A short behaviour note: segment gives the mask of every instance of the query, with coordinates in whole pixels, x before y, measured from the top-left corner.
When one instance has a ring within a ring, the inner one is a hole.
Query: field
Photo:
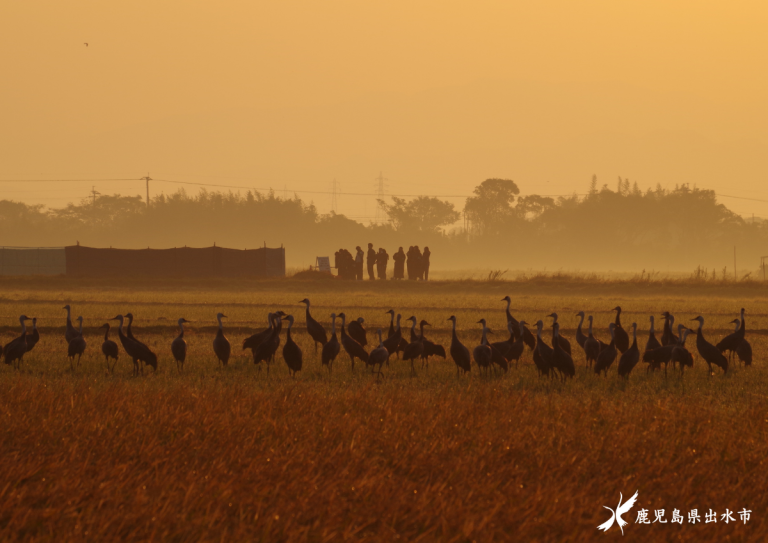
[[[768,478],[768,372],[767,368],[768,290],[758,283],[736,284],[578,280],[503,281],[442,281],[429,284],[364,284],[293,280],[249,281],[81,280],[58,278],[0,278],[0,338],[4,344],[19,334],[18,315],[37,316],[42,338],[18,372],[3,364],[0,378],[0,540],[313,541],[586,541],[623,538],[617,526],[598,532],[623,493],[625,500],[638,490],[638,503],[625,517],[626,541],[764,541],[768,536],[766,517]],[[369,333],[388,325],[387,309],[428,320],[427,338],[450,345],[449,315],[457,315],[461,341],[471,349],[480,342],[479,318],[487,318],[496,340],[506,338],[503,295],[511,295],[513,314],[531,323],[557,310],[564,335],[572,339],[578,375],[566,384],[538,378],[527,349],[520,364],[504,376],[457,376],[453,361],[436,360],[411,378],[407,364],[393,358],[380,381],[341,353],[331,376],[322,368],[305,331],[302,298],[311,298],[313,316],[328,326],[331,311],[364,317]],[[626,383],[617,378],[615,364],[605,379],[588,371],[573,335],[579,309],[595,316],[596,332],[605,340],[615,305],[622,305],[624,328],[638,322],[641,350],[647,336],[648,316],[668,309],[683,323],[700,314],[705,318],[705,334],[713,344],[733,328],[727,323],[746,307],[748,332],[755,354],[755,365],[709,376],[701,358],[686,375],[647,373],[641,362]],[[266,327],[266,313],[276,308],[297,316],[294,338],[304,351],[304,370],[293,380],[280,356],[267,377],[240,348],[242,338]],[[130,361],[123,354],[113,374],[107,374],[100,351],[105,319],[130,311],[136,315],[135,334],[159,353],[159,371],[133,378]],[[70,371],[63,334],[66,303],[85,319],[86,355],[76,371]],[[225,329],[235,354],[226,369],[218,366],[211,348],[218,310],[226,314]],[[186,336],[190,352],[184,374],[178,374],[169,349],[179,316],[191,320]],[[638,510],[665,510],[666,524],[636,525]],[[675,508],[685,517],[683,525],[669,523]],[[690,525],[687,515],[697,508],[702,523]],[[745,525],[737,513],[744,508],[753,512]],[[717,523],[704,522],[709,509],[717,512]],[[721,520],[728,507],[736,522]]]

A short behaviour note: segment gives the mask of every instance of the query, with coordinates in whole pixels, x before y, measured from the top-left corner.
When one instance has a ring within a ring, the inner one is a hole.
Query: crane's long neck
[[[519,329],[520,341],[523,341],[525,330],[525,326],[523,322],[520,322],[519,325]]]
[[[376,332],[378,332],[379,340],[379,347],[383,347],[382,332],[380,329]]]
[[[617,308],[617,312],[615,320],[615,324],[620,326],[620,322],[621,308]]]
[[[680,343],[683,347],[685,344],[686,340],[689,333],[689,330],[687,329],[685,330],[684,330],[680,340]]]
[[[450,320],[452,320],[452,335],[456,336],[456,320],[455,318]]]
[[[401,329],[401,315],[399,314],[397,315],[396,324],[396,331],[400,331]]]
[[[508,298],[506,301],[506,312],[509,316],[510,313],[511,299]]]
[[[390,326],[394,326],[394,322],[395,316],[394,312],[390,314],[391,318]]]
[[[290,331],[293,325],[294,321],[293,319],[289,319],[288,322],[287,332],[290,333]]]
[[[411,330],[413,334],[415,334],[416,324],[417,324],[415,319],[414,321],[413,319],[412,326]]]
[[[81,319],[79,319],[79,332],[82,336],[83,326],[83,320]]]
[[[37,331],[36,324],[36,319],[33,319],[33,330]]]
[[[633,325],[633,342],[636,342],[637,325]]]
[[[184,335],[183,321],[179,320],[178,324],[180,331],[180,337],[183,337]]]
[[[119,323],[119,334],[122,334],[123,332],[124,319],[122,315],[118,317]]]
[[[420,338],[423,339],[424,337],[424,325],[422,322],[420,325]]]
[[[735,325],[735,332],[736,332],[740,329],[741,325],[741,322],[736,322]]]
[[[105,341],[109,340],[110,329],[108,325],[106,328],[104,339]]]
[[[578,329],[581,330],[585,317],[583,313],[581,316],[580,314],[580,320],[578,325]]]
[[[539,324],[537,324],[537,339],[542,342],[541,337],[542,329],[543,327]]]
[[[484,345],[486,345],[488,344],[487,335],[487,328],[485,324],[483,324],[482,339],[481,343]]]
[[[71,321],[71,309],[68,307],[66,307],[67,315],[67,321]]]
[[[332,318],[332,335],[335,335],[336,333],[336,318],[335,314]]]
[[[649,333],[652,334],[656,333],[655,332],[655,325],[654,327],[655,321],[654,316],[650,316],[650,329]]]
[[[22,329],[22,335],[25,335],[26,333],[26,324],[24,319],[20,319],[20,321]]]
[[[590,315],[589,321],[588,334],[590,337],[593,336],[593,319]]]
[[[218,315],[217,314],[217,318],[219,327],[219,331],[223,331],[222,317]]]
[[[341,329],[343,333],[345,329],[346,320],[346,316],[342,314],[340,317],[342,321]]]

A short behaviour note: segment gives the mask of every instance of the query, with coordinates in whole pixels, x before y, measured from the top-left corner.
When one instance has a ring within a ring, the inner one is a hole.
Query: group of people
[[[341,249],[335,253],[335,265],[340,279],[363,280],[364,276],[364,263],[367,263],[367,268],[369,280],[387,280],[387,268],[390,256],[383,247],[376,251],[372,243],[368,243],[367,255],[361,247],[357,245],[355,257],[347,249]],[[431,253],[428,247],[424,247],[423,253],[418,246],[411,246],[406,253],[402,247],[391,257],[394,263],[393,280],[405,279],[406,273],[409,280],[429,280],[430,259]]]

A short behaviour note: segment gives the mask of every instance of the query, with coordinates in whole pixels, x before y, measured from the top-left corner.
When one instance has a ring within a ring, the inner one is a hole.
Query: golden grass
[[[625,498],[639,489],[638,505],[627,516],[626,540],[766,540],[766,472],[768,417],[764,338],[767,299],[761,288],[744,293],[726,286],[623,289],[611,284],[517,288],[514,283],[450,282],[427,285],[332,285],[325,288],[302,282],[278,281],[214,284],[158,282],[85,285],[57,278],[33,290],[34,283],[2,281],[2,342],[19,333],[15,319],[22,312],[38,315],[44,336],[19,373],[0,367],[0,540],[85,540],[496,541],[588,541],[621,537],[615,526],[606,536],[596,530],[623,492]],[[616,303],[625,308],[625,327],[635,319],[647,329],[647,315],[667,308],[684,320],[703,313],[711,342],[719,339],[740,307],[746,307],[755,367],[709,378],[700,359],[684,378],[647,373],[639,366],[627,382],[594,376],[583,367],[583,355],[576,353],[577,377],[564,385],[538,379],[527,352],[521,365],[501,378],[457,377],[452,361],[436,361],[412,379],[405,364],[393,359],[380,383],[358,365],[353,373],[342,353],[330,378],[321,368],[303,328],[303,308],[295,303],[309,293],[318,319],[338,309],[367,318],[369,330],[389,323],[383,312],[390,307],[428,319],[435,327],[427,336],[448,346],[447,316],[457,314],[463,343],[472,348],[480,337],[475,321],[483,315],[503,338],[503,294],[511,294],[516,313],[533,322],[556,309],[565,329],[574,329],[577,309],[595,314],[602,335]],[[305,368],[294,381],[279,357],[268,378],[240,353],[240,339],[263,325],[266,310],[279,307],[297,316],[297,340],[304,352]],[[113,376],[105,374],[96,327],[106,318],[131,310],[138,315],[137,333],[161,355],[159,373],[133,379],[123,356]],[[638,508],[700,511],[753,510],[749,524],[698,524],[638,526],[634,524]],[[72,374],[65,359],[62,304],[69,302],[86,319],[88,348],[81,367]],[[219,370],[211,352],[216,311],[230,315],[227,330],[235,355],[228,368]],[[168,349],[180,315],[194,321],[187,335],[190,352],[184,376],[177,374]]]

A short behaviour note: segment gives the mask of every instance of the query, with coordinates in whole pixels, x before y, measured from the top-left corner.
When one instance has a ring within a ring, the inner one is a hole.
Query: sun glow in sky
[[[647,186],[689,183],[730,195],[768,201],[765,159],[768,154],[768,37],[768,6],[763,2],[652,1],[430,2],[168,1],[3,2],[0,6],[0,120],[0,179],[136,179],[148,173],[154,178],[296,191],[324,212],[329,210],[331,182],[337,178],[341,192],[373,193],[374,179],[382,170],[392,194],[466,195],[486,177],[514,178],[524,193],[563,194],[586,192],[593,173],[614,189],[618,175]],[[0,183],[0,197],[59,206],[84,197],[94,184],[101,193],[144,194],[142,181],[85,181],[76,183]],[[374,197],[340,195],[338,211],[357,217],[374,216]],[[768,216],[768,202],[723,198],[722,202],[740,213]],[[180,186],[159,181],[152,184],[152,193],[173,192]]]

